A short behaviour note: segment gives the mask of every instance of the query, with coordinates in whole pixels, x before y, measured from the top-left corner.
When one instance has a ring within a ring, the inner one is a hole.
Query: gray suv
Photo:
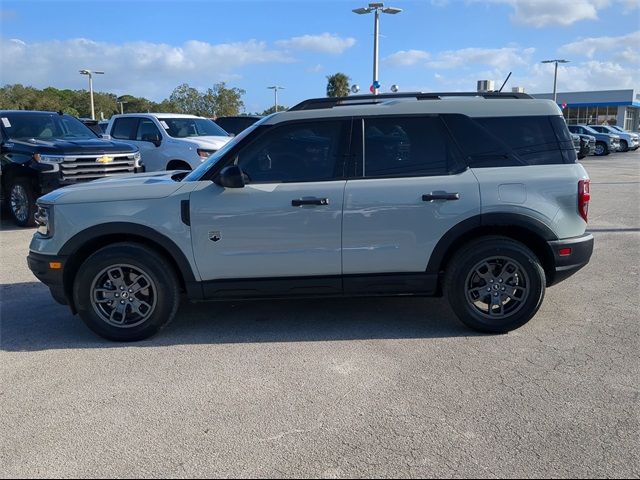
[[[97,181],[90,184],[57,190],[39,199],[38,228],[31,243],[28,264],[37,277],[50,287],[53,297],[79,315],[93,331],[109,339],[124,341],[141,340],[158,332],[175,316],[182,293],[193,301],[274,298],[358,296],[445,296],[462,322],[483,332],[506,332],[522,326],[534,316],[542,302],[546,287],[559,283],[588,263],[593,249],[593,236],[585,233],[590,195],[588,174],[579,163],[560,109],[551,101],[533,99],[524,94],[411,93],[307,100],[287,111],[268,116],[240,133],[192,172],[159,172]]]

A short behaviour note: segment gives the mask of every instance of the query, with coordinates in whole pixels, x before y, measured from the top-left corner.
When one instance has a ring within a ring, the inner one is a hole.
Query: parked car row
[[[593,155],[601,156],[620,151],[625,152],[631,150],[637,150],[640,146],[640,137],[637,133],[628,132],[619,127],[599,125],[568,125],[569,131],[580,136],[582,142],[590,144],[594,142],[594,148]],[[581,154],[583,150],[581,145]]]

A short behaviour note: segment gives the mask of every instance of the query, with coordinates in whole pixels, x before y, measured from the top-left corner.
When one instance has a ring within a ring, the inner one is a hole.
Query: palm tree
[[[349,86],[350,78],[343,73],[336,73],[336,74],[328,76],[327,77],[328,82],[327,85],[326,93],[328,97],[341,97],[348,96],[349,90]]]

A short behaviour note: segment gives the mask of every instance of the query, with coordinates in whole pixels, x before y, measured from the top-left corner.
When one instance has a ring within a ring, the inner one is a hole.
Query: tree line
[[[203,91],[199,90],[185,83],[176,87],[168,97],[160,102],[155,102],[146,98],[129,95],[117,96],[111,93],[93,91],[96,117],[107,119],[121,110],[125,113],[143,112],[182,113],[214,118],[215,117],[240,115],[245,109],[243,98],[245,90],[234,87],[227,87],[226,82],[220,82]],[[60,111],[79,117],[90,117],[90,96],[87,90],[58,89],[53,87],[40,89],[20,84],[0,86],[0,109],[13,110],[27,110]],[[327,77],[327,96],[348,96],[349,77],[341,72]],[[275,105],[261,112],[256,112],[255,115],[267,115],[275,111]],[[278,111],[287,110],[286,106],[278,105]]]

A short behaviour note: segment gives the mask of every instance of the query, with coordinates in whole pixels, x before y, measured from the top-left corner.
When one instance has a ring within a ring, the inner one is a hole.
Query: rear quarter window
[[[562,117],[538,116],[494,117],[482,117],[470,118],[463,115],[448,115],[446,120],[461,146],[468,156],[469,165],[473,167],[489,167],[527,165],[540,165],[572,163],[576,160],[572,139]]]

